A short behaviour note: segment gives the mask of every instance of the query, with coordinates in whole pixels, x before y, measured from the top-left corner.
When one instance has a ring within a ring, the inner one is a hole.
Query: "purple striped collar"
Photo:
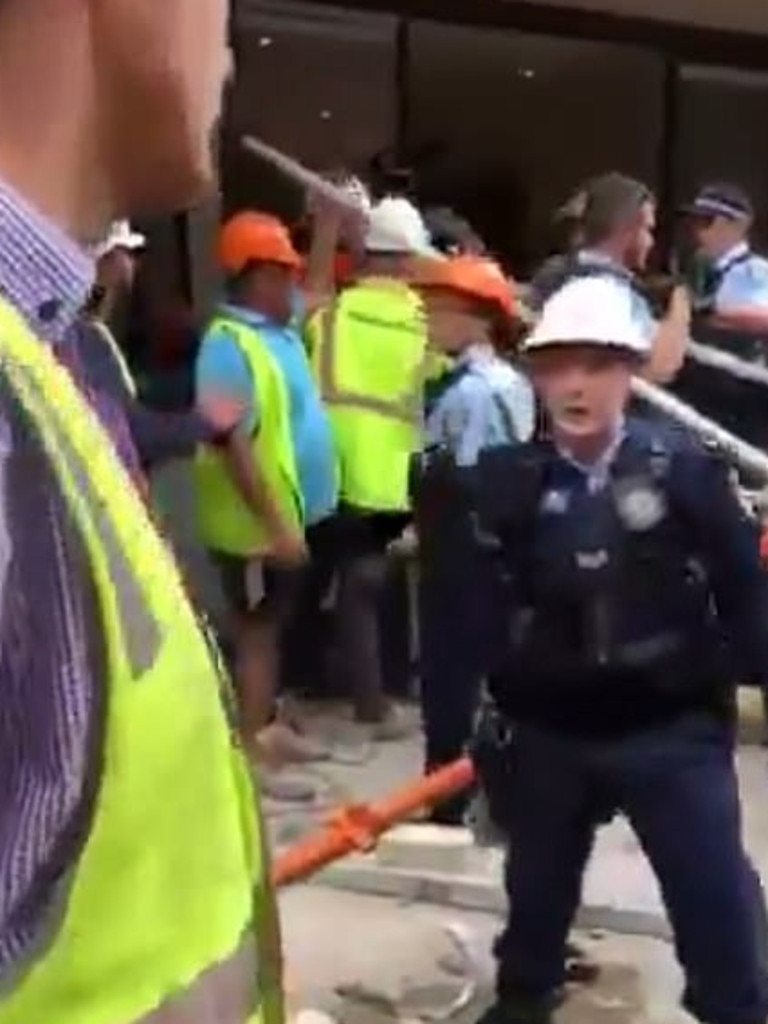
[[[39,213],[7,185],[0,181],[0,292],[25,318],[36,335],[49,343],[60,342],[79,314],[91,289],[94,277],[93,261],[85,251],[55,225]]]

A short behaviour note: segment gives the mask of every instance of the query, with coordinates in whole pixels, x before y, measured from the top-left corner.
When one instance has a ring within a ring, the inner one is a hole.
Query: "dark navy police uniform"
[[[580,901],[583,874],[598,826],[615,811],[627,815],[659,880],[686,980],[685,1006],[706,1024],[760,1024],[768,1013],[768,990],[762,892],[742,845],[740,807],[734,763],[735,679],[765,683],[768,669],[764,578],[759,564],[756,527],[747,520],[729,483],[727,466],[684,433],[658,423],[629,420],[609,459],[592,471],[576,466],[545,441],[484,454],[475,475],[480,524],[500,538],[509,605],[506,654],[491,676],[491,695],[513,738],[508,750],[506,823],[511,849],[506,878],[511,910],[498,950],[498,1000],[485,1020],[506,1024],[547,1021],[563,983],[565,942]]]

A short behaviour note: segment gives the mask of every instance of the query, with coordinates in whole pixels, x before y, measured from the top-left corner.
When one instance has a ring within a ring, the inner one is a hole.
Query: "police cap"
[[[722,217],[729,220],[752,220],[754,215],[754,209],[751,199],[744,189],[737,185],[728,183],[709,184],[701,188],[691,203],[683,208],[682,212],[695,217]]]

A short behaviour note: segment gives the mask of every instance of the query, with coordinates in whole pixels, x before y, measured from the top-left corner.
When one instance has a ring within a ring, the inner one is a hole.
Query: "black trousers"
[[[509,790],[510,850],[506,879],[511,908],[506,929],[498,945],[498,992],[501,1003],[547,1002],[564,981],[566,939],[580,901],[583,873],[607,805],[626,814],[657,877],[674,932],[676,952],[686,978],[685,1004],[692,1014],[707,1024],[759,1024],[768,1014],[765,913],[762,889],[742,845],[740,808],[731,729],[713,717],[699,713],[612,743],[575,739],[528,726],[518,727],[513,755],[513,780]]]
[[[310,561],[290,628],[286,631],[283,654],[283,686],[317,699],[350,696],[366,700],[365,691],[370,688],[372,701],[382,692],[395,696],[406,696],[410,689],[411,662],[408,593],[404,567],[388,558],[387,547],[401,532],[409,519],[400,515],[363,513],[344,507],[337,514],[307,530]],[[328,608],[328,597],[335,586],[336,601]]]

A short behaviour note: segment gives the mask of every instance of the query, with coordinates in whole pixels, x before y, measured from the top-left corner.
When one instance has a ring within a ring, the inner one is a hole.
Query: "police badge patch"
[[[621,520],[628,529],[635,532],[650,530],[658,524],[667,515],[667,504],[664,496],[648,479],[636,479],[620,481],[614,485],[614,493],[617,511]]]
[[[551,489],[546,492],[543,496],[540,503],[540,511],[545,514],[558,515],[563,515],[569,510],[569,496],[566,491]]]

